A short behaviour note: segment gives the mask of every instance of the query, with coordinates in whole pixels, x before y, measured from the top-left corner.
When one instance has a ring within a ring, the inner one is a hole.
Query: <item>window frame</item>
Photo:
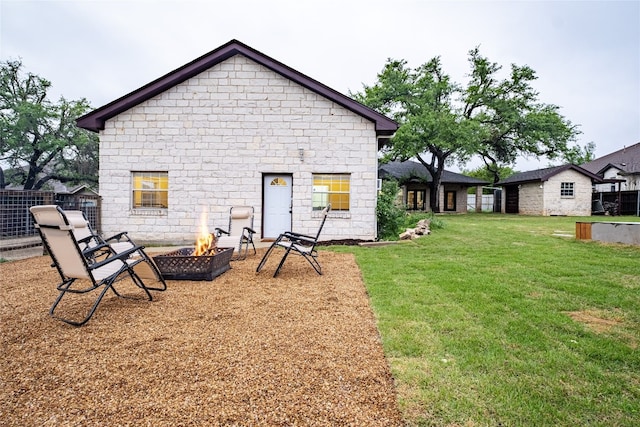
[[[457,209],[457,192],[454,190],[445,190],[444,193],[444,211],[451,212],[455,212]]]
[[[134,210],[168,210],[169,206],[169,176],[168,171],[131,171],[131,184],[130,188],[131,194],[131,208]],[[152,182],[155,188],[144,188],[143,182]],[[162,188],[163,182],[166,183],[166,188]],[[140,185],[139,189],[136,185]],[[140,201],[137,200],[139,196]]]
[[[312,211],[320,211],[330,203],[332,212],[338,212],[349,213],[351,205],[351,173],[312,173]],[[326,181],[330,181],[326,192],[318,188],[326,186]],[[342,200],[346,195],[346,210],[344,207],[344,201]],[[339,189],[331,189],[331,187],[338,185]],[[347,190],[342,189],[346,182]]]
[[[563,198],[575,198],[575,183],[573,182],[561,182],[560,185],[560,197]]]
[[[426,190],[415,189],[411,189],[406,191],[406,202],[405,204],[408,210],[421,211],[425,211],[426,201]]]

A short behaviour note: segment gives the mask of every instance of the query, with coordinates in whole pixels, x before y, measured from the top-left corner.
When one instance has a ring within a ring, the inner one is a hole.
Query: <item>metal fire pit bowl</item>
[[[217,248],[209,251],[206,255],[196,256],[193,255],[195,248],[181,248],[181,249],[161,255],[155,256],[153,258],[164,279],[175,280],[186,280],[199,281],[206,280],[211,281],[216,277],[230,269],[230,262],[234,248],[219,249]]]

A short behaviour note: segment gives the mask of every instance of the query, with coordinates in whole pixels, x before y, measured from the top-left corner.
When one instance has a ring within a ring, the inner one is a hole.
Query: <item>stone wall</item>
[[[544,215],[544,200],[543,202],[544,185],[540,182],[533,183],[520,185],[518,198],[519,208],[519,214],[526,215]]]
[[[588,216],[591,215],[592,199],[593,190],[590,178],[573,170],[567,170],[552,177],[544,183],[544,204],[545,208],[544,215]],[[574,197],[561,196],[561,182],[574,182]]]
[[[126,230],[139,240],[151,242],[190,242],[194,240],[202,205],[209,212],[209,229],[227,226],[229,208],[234,205],[254,205],[257,236],[261,236],[262,192],[262,175],[266,173],[287,173],[293,176],[292,229],[302,233],[316,233],[320,220],[311,208],[313,173],[350,173],[350,211],[333,212],[327,220],[321,240],[344,239],[373,240],[376,235],[375,208],[376,204],[377,142],[373,123],[264,67],[241,55],[237,55],[109,120],[100,134],[100,193],[103,198],[103,232],[108,234]],[[132,209],[132,171],[167,171],[169,178],[169,209]]]

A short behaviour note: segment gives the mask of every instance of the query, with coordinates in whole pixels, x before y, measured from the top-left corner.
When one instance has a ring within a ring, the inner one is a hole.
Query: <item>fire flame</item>
[[[200,222],[199,233],[196,241],[196,245],[194,253],[194,256],[199,256],[204,255],[211,249],[215,248],[215,238],[213,234],[209,233],[207,222],[208,222],[206,209],[203,206],[202,212],[200,218]]]

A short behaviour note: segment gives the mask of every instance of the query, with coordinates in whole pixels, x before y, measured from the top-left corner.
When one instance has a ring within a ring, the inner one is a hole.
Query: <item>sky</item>
[[[533,83],[541,102],[559,106],[562,116],[579,126],[578,145],[594,142],[596,158],[640,142],[640,0],[614,1],[548,1],[363,0],[95,0],[0,0],[0,61],[22,60],[24,70],[51,81],[49,96],[54,101],[63,96],[68,100],[86,99],[96,108],[116,99],[234,39],[240,41],[342,93],[362,91],[363,84],[372,86],[387,59],[404,59],[412,69],[439,55],[444,71],[456,82],[465,85],[469,71],[468,52],[478,46],[482,55],[502,66],[505,78],[512,64],[532,67],[538,77]],[[549,159],[519,158],[515,169],[523,171],[549,166]],[[462,167],[468,170],[480,166],[477,160]],[[459,164],[447,169],[460,170]]]

